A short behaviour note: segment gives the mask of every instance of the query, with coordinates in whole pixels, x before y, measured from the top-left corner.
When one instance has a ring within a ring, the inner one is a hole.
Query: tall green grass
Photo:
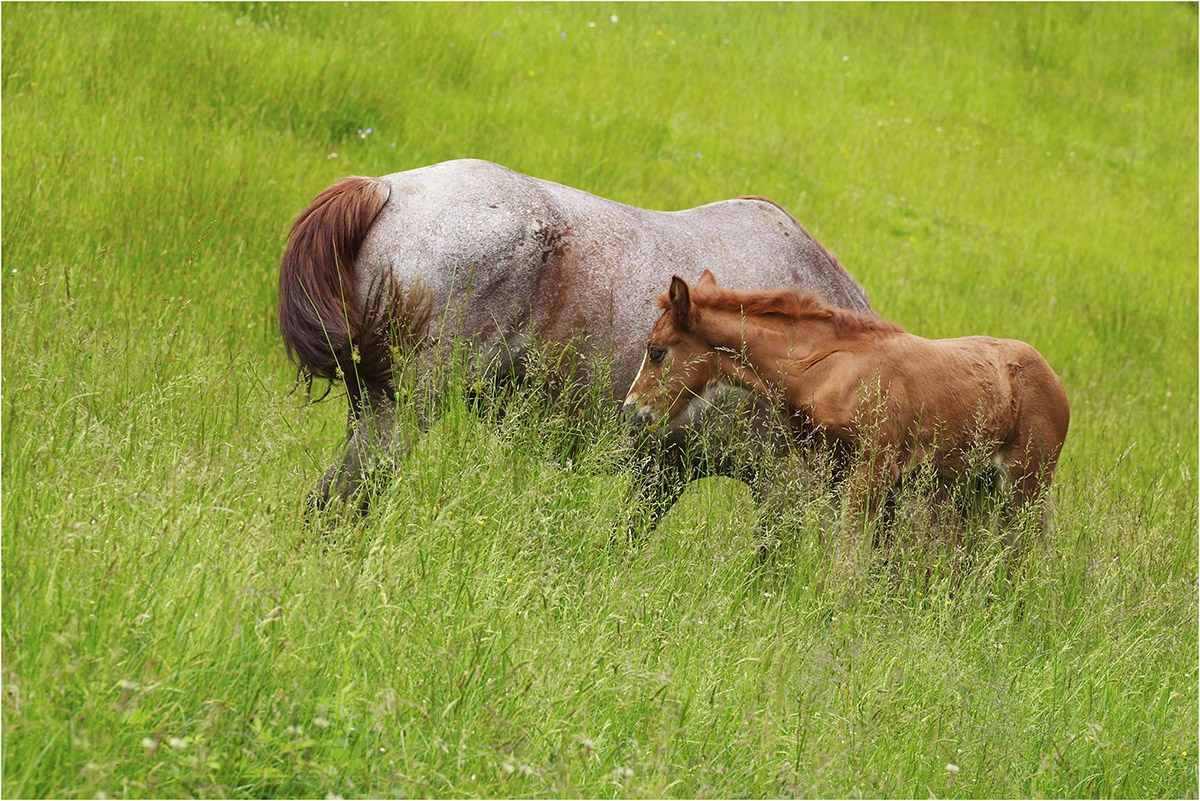
[[[1195,5],[566,5],[6,4],[0,9],[3,109],[3,610],[3,786],[13,796],[1197,796],[1197,22]],[[480,417],[458,391],[367,516],[305,525],[301,499],[340,447],[343,401],[304,405],[273,319],[278,261],[289,224],[316,192],[346,173],[381,174],[468,155],[628,202],[671,210],[746,193],[770,196],[790,209],[863,282],[879,312],[928,337],[986,333],[1031,341],[1063,377],[1074,411],[1048,535],[1012,560],[982,528],[970,528],[965,551],[911,530],[905,560],[874,549],[841,558],[821,500],[790,510],[774,560],[756,561],[758,513],[746,488],[728,480],[698,481],[652,535],[629,543],[612,537],[629,514],[628,441],[611,407],[580,419],[530,393]]]

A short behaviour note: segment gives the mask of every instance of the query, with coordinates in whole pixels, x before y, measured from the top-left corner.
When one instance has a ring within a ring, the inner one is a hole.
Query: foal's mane
[[[752,291],[737,291],[710,284],[694,285],[690,289],[691,302],[701,309],[738,313],[748,316],[778,316],[796,320],[829,320],[837,334],[846,336],[864,333],[888,334],[903,333],[904,329],[899,325],[876,316],[828,306],[816,292],[802,294],[787,288]],[[669,297],[665,294],[659,297],[659,305],[667,309],[670,305]]]

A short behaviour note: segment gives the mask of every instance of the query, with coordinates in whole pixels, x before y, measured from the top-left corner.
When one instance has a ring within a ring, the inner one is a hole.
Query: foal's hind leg
[[[1070,417],[1069,404],[1061,382],[1048,365],[1029,346],[1023,346],[1028,351],[1023,357],[1022,367],[1012,369],[1019,411],[1010,440],[998,454],[1006,468],[1005,475],[1008,493],[1006,515],[1010,523],[1016,514],[1045,499],[1068,431]],[[1041,511],[1040,529],[1044,532],[1047,527],[1049,509],[1045,505]],[[1011,546],[1014,533],[1009,525],[1006,538]]]
[[[1048,527],[1049,517],[1048,489],[1055,469],[1062,442],[1040,430],[1034,430],[1019,438],[1015,446],[1001,457],[1005,468],[1003,472],[1005,499],[1000,522],[1005,531],[1006,543],[1011,547],[1015,546],[1016,528],[1024,514],[1041,503],[1040,516],[1037,522],[1038,533],[1044,533]]]

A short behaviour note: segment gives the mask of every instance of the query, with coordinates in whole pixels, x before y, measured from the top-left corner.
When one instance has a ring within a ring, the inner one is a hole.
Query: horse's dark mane
[[[816,292],[802,294],[787,288],[752,291],[737,291],[710,284],[703,285],[693,284],[689,290],[693,305],[718,311],[735,312],[749,316],[780,316],[793,319],[829,320],[838,334],[847,336],[862,333],[903,333],[904,329],[896,323],[874,316],[828,306]],[[667,293],[659,296],[659,305],[665,308],[671,307]]]

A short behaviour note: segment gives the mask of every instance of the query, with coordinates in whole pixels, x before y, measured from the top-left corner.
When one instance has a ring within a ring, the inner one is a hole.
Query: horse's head
[[[657,299],[664,311],[652,330],[641,367],[624,401],[623,410],[632,421],[642,426],[661,425],[674,426],[685,422],[704,400],[706,392],[719,376],[718,363],[710,345],[700,332],[700,314],[692,301],[688,284],[678,276],[673,276],[669,290]],[[697,287],[716,284],[711,272],[705,269]]]

